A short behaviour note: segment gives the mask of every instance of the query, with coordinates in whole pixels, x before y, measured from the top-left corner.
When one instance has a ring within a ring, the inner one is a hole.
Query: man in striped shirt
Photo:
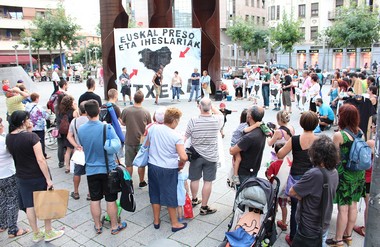
[[[209,98],[203,98],[200,102],[199,106],[201,113],[199,116],[193,118],[189,121],[185,135],[186,139],[191,137],[191,145],[199,155],[198,159],[192,158],[189,169],[189,178],[191,182],[190,186],[192,195],[192,204],[195,206],[201,203],[200,215],[205,215],[214,213],[218,210],[210,208],[207,204],[212,190],[212,181],[214,181],[216,177],[217,163],[219,158],[218,151],[218,135],[223,123],[223,116],[217,108],[213,106]],[[199,182],[202,177],[204,182],[202,190],[202,200],[198,199],[197,197],[199,186]]]

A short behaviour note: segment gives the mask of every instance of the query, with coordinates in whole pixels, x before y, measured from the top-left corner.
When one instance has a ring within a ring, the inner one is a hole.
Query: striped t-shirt
[[[201,115],[191,119],[188,124],[187,129],[185,134],[186,138],[191,137],[191,144],[198,153],[205,159],[211,162],[217,162],[219,157],[218,154],[218,133],[223,123],[223,115],[213,115],[205,116]]]

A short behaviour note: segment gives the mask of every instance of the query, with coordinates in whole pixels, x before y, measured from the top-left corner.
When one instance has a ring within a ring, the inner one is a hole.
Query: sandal
[[[7,228],[0,228],[0,233],[5,231]]]
[[[327,239],[325,243],[330,246],[335,247],[344,246],[343,240],[335,240],[332,238],[328,239]]]
[[[101,226],[98,228],[97,229],[95,224],[94,227],[95,230],[97,235],[100,235],[102,232],[102,226]]]
[[[30,232],[30,230],[28,229],[18,229],[18,231],[14,234],[8,234],[8,238],[13,238],[21,236],[26,234]]]
[[[127,223],[126,222],[122,222],[121,225],[118,226],[117,229],[112,229],[111,232],[112,235],[116,235],[126,228],[127,227]]]
[[[65,173],[67,174],[71,172],[70,171],[69,169],[65,169]]]
[[[91,198],[89,194],[87,194],[87,198],[86,199],[87,201],[91,201]]]
[[[352,234],[348,236],[343,235],[343,242],[344,242],[349,246],[353,245],[352,244],[352,237],[351,236]]]
[[[353,230],[360,235],[364,237],[365,237],[365,232],[363,232],[363,229],[366,227],[362,226],[354,226]]]
[[[79,193],[71,192],[71,197],[75,200],[81,199],[80,198]]]

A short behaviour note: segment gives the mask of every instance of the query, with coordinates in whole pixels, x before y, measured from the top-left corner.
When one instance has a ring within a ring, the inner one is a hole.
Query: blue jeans
[[[264,85],[263,83],[262,88],[262,93],[264,104],[264,106],[268,106],[269,108],[269,85]]]
[[[178,100],[180,96],[180,87],[172,87],[172,91],[173,95],[172,97],[173,101],[176,95]]]
[[[189,100],[192,100],[193,94],[195,90],[196,95],[195,93],[195,100],[197,100],[199,95],[199,85],[192,85],[191,88],[190,96]]]

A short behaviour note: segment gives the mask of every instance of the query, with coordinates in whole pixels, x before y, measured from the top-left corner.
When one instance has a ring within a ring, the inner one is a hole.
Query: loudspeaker
[[[222,101],[223,97],[222,91],[218,90],[215,92],[215,101]]]

